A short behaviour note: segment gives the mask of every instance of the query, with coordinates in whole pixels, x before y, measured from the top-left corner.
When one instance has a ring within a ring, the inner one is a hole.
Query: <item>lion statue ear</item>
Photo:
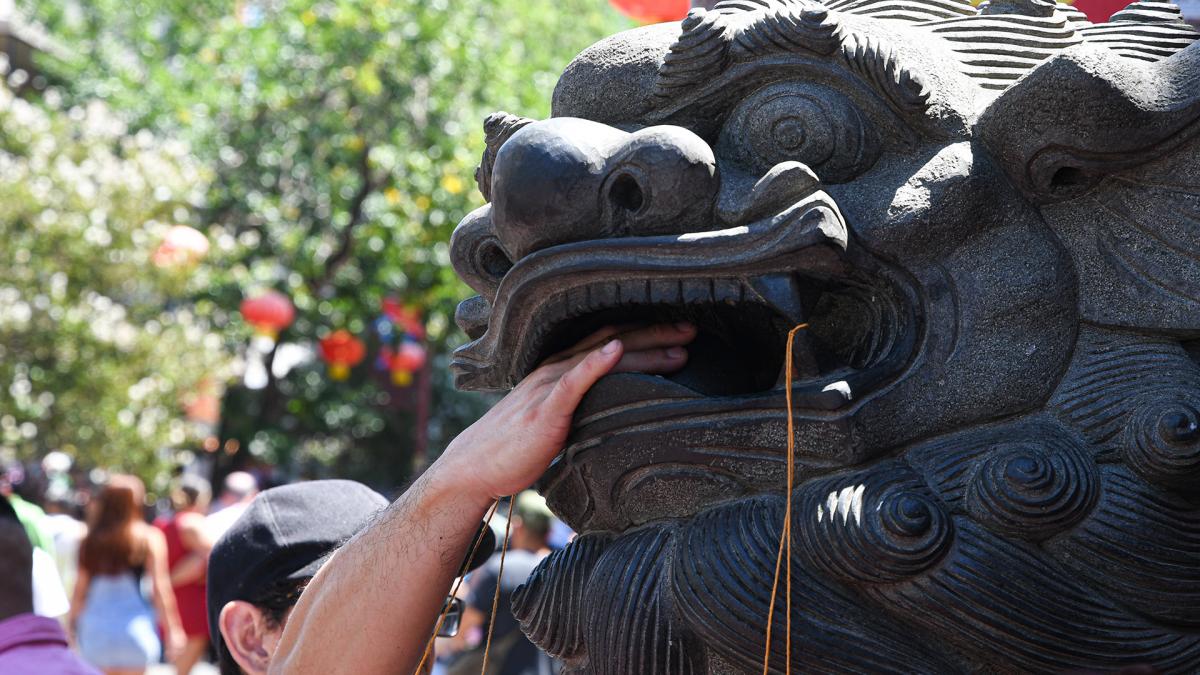
[[[979,117],[977,133],[1020,190],[1039,206],[1046,222],[1056,232],[1074,260],[1079,282],[1079,306],[1082,318],[1099,324],[1176,333],[1186,336],[1200,335],[1200,41],[1152,64],[1133,60],[1099,46],[1081,45],[1052,58],[1006,90]]]

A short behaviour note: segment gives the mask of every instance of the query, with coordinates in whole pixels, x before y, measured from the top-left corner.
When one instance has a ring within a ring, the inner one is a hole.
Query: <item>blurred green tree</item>
[[[197,431],[179,412],[198,394],[203,377],[219,377],[229,369],[221,335],[212,331],[206,319],[172,303],[206,284],[204,270],[186,265],[160,267],[150,263],[154,252],[171,224],[190,218],[193,204],[202,201],[209,174],[181,142],[163,142],[147,131],[133,134],[101,104],[62,109],[54,91],[48,92],[43,107],[27,103],[0,85],[0,287],[0,455],[30,461],[55,448],[84,459],[86,464],[112,467],[155,478],[167,458],[159,454],[163,448],[183,446]]]
[[[228,349],[243,350],[248,333],[234,313],[242,297],[256,288],[273,287],[293,298],[298,318],[280,342],[313,346],[320,337],[340,327],[367,338],[384,298],[395,297],[423,308],[427,320],[433,384],[430,454],[435,454],[486,407],[486,399],[453,392],[445,367],[447,353],[463,339],[451,321],[456,302],[469,293],[449,266],[447,241],[458,219],[482,203],[471,178],[482,149],[482,118],[498,108],[538,118],[548,113],[549,92],[566,62],[585,45],[630,25],[601,0],[223,0],[68,0],[52,3],[26,0],[17,4],[73,53],[43,66],[77,100],[104,99],[131,125],[186,140],[214,174],[204,204],[191,223],[207,232],[227,265],[213,272],[207,287],[193,297],[196,313],[224,329]],[[330,381],[319,363],[302,360],[285,372],[278,349],[268,354],[264,390],[230,389],[223,405],[222,440],[236,439],[234,463],[254,457],[299,471],[330,471],[388,487],[401,483],[409,474],[413,419],[405,410],[409,393],[395,390],[373,371],[370,355],[345,383]]]

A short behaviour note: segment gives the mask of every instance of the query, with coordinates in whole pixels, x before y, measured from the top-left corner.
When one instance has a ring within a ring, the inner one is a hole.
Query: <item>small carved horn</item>
[[[535,120],[511,114],[501,111],[489,115],[484,121],[485,139],[485,148],[481,161],[475,172],[475,177],[479,190],[486,201],[491,201],[491,176],[496,156],[501,146],[517,131]]]

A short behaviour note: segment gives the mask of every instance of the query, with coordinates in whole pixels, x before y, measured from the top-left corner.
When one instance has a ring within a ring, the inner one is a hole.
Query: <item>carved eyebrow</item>
[[[692,10],[682,24],[682,33],[671,47],[658,71],[653,96],[663,104],[668,104],[717,79],[733,65],[775,55],[799,53],[840,60],[842,64],[902,114],[923,111],[928,103],[929,93],[918,73],[905,66],[894,49],[884,40],[847,30],[821,5],[805,0],[736,0],[720,3],[714,11]]]

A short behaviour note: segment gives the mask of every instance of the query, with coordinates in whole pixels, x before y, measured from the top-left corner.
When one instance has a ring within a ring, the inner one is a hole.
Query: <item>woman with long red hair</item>
[[[140,480],[133,476],[113,475],[95,500],[89,531],[80,546],[79,568],[68,625],[75,635],[82,657],[109,675],[130,675],[143,673],[162,656],[163,646],[157,635],[155,615],[141,593],[141,577],[148,576],[151,582],[153,604],[164,627],[167,654],[171,657],[182,647],[185,639],[168,573],[166,543],[162,532],[144,522],[141,514],[146,492]]]

